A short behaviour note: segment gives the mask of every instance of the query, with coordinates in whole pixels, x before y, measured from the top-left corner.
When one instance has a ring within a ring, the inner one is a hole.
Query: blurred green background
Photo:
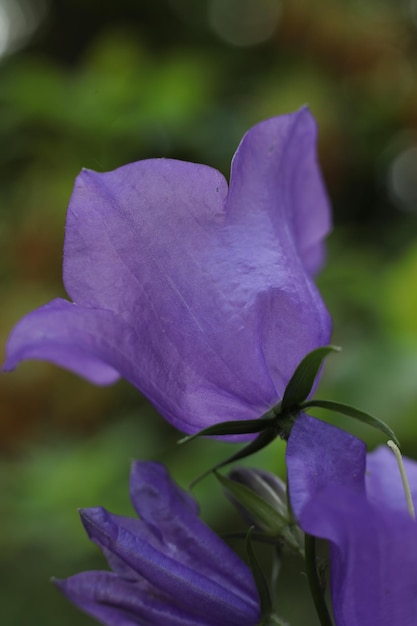
[[[102,171],[147,157],[166,156],[210,164],[228,175],[231,157],[243,133],[258,120],[309,104],[320,126],[319,156],[334,209],[335,229],[329,240],[328,262],[318,281],[334,318],[334,342],[344,347],[342,354],[330,357],[319,390],[319,396],[349,402],[382,417],[395,429],[407,455],[417,456],[417,0],[117,0],[0,0],[0,329],[2,346],[13,324],[27,312],[64,292],[61,282],[62,249],[66,209],[75,176],[83,166]],[[1,466],[0,535],[0,620],[5,626],[94,624],[64,600],[48,580],[105,564],[99,553],[85,536],[75,508],[101,504],[118,513],[131,513],[127,483],[131,458],[157,459],[168,463],[174,477],[185,487],[197,474],[231,452],[231,446],[202,440],[180,449],[176,444],[178,437],[136,390],[122,382],[110,388],[97,388],[51,365],[31,362],[0,378],[0,462]],[[287,563],[278,589],[283,615],[295,626],[316,625],[300,563]],[[239,520],[211,477],[196,489],[204,517],[219,531],[235,528]],[[278,442],[249,462],[283,473],[283,445]],[[337,417],[331,419],[366,439],[372,447],[384,441],[378,434]]]

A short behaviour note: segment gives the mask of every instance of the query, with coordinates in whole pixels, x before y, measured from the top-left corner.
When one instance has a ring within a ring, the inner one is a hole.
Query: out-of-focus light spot
[[[7,47],[7,43],[9,31],[9,21],[6,13],[3,6],[0,4],[0,56],[3,55]]]
[[[35,32],[45,17],[47,12],[47,5],[46,0],[0,0],[0,57],[7,55],[23,47]]]
[[[268,40],[273,34],[276,28],[281,11],[281,0],[210,0],[208,7],[208,14],[210,26],[216,35],[228,43],[237,46],[252,46]]]
[[[388,176],[388,182],[391,194],[399,207],[408,211],[417,212],[417,145],[414,145],[404,150],[394,158],[389,169]]]
[[[416,27],[417,25],[417,0],[409,0],[409,10],[410,16]]]

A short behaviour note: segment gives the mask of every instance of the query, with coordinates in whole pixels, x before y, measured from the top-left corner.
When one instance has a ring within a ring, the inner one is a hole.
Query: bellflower
[[[207,166],[167,159],[153,159],[133,163],[106,174],[85,170],[77,178],[67,214],[63,270],[64,285],[71,300],[56,299],[24,317],[10,334],[4,370],[12,370],[24,359],[44,359],[63,366],[97,384],[111,384],[121,376],[141,390],[167,420],[188,434],[222,421],[257,418],[281,400],[285,386],[298,363],[311,350],[330,341],[330,318],[312,278],[323,260],[323,239],[330,229],[329,208],[316,158],[316,125],[307,108],[295,113],[269,119],[253,127],[243,138],[232,162],[230,186],[219,172]]]
[[[291,503],[295,515],[304,531],[314,536],[330,540],[330,581],[333,610],[336,626],[367,626],[371,624],[413,626],[417,623],[417,524],[409,515],[396,459],[388,448],[380,448],[366,456],[364,444],[352,436],[327,424],[303,415],[295,424],[290,436],[287,449],[288,479]],[[414,497],[417,497],[417,463],[406,459],[406,468]]]
[[[173,482],[163,466],[153,462],[135,462],[132,467],[130,486],[131,500],[140,519],[116,516],[99,507],[81,511],[81,518],[89,536],[103,551],[113,571],[92,571],[81,573],[64,580],[55,581],[66,596],[80,608],[108,626],[253,626],[260,621],[259,602],[255,584],[249,569],[228,546],[199,519],[197,503]]]

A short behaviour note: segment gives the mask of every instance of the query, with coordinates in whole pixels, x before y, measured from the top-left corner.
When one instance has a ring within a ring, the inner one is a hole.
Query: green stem
[[[321,626],[332,626],[332,623],[325,600],[317,569],[316,560],[316,539],[312,536],[306,533],[305,536],[305,553],[306,571],[310,589]]]
[[[283,620],[279,617],[274,614],[270,616],[268,621],[267,621],[265,626],[289,626],[288,622],[287,622]]]

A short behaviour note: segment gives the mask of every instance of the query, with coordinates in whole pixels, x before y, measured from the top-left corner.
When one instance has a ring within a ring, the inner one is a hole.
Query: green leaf
[[[337,402],[324,400],[313,400],[303,403],[299,408],[303,410],[316,407],[336,412],[351,417],[379,430],[385,434],[399,446],[398,440],[392,429],[380,419],[352,406]]]
[[[262,569],[259,564],[253,549],[251,541],[251,535],[254,528],[250,528],[246,536],[246,549],[249,562],[258,592],[260,603],[261,612],[263,616],[269,616],[272,609],[272,601],[268,583]]]
[[[190,488],[191,488],[201,480],[211,473],[235,461],[240,460],[262,449],[276,438],[278,434],[275,426],[273,426],[260,432],[258,436],[247,445],[236,453],[229,457],[224,461],[211,468],[199,476],[191,483]]]
[[[297,367],[286,387],[282,401],[282,411],[290,410],[306,400],[312,389],[316,377],[324,359],[330,352],[339,352],[341,348],[331,345],[315,349],[304,358]]]
[[[185,437],[179,440],[177,444],[182,444],[190,442],[198,437],[207,436],[213,436],[236,435],[256,433],[260,432],[276,424],[276,418],[266,417],[268,418],[261,417],[251,420],[236,420],[218,423],[204,429],[203,429],[196,433]]]

